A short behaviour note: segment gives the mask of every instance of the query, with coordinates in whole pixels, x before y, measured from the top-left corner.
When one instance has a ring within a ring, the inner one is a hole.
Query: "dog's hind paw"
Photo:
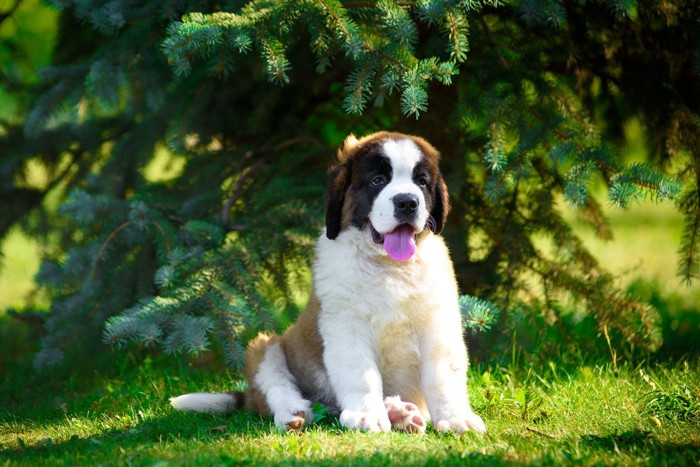
[[[286,423],[286,427],[287,431],[291,431],[300,430],[305,424],[305,412],[301,411],[293,414],[293,418]]]
[[[275,413],[274,420],[276,429],[283,432],[296,431],[300,431],[303,427],[313,423],[314,415],[310,407],[305,407],[305,408],[298,410],[283,411],[282,413]]]

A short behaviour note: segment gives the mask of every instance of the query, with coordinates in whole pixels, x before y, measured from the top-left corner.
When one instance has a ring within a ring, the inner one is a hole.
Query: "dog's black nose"
[[[400,221],[410,221],[415,215],[420,201],[416,195],[408,193],[395,195],[393,198],[395,209],[395,216]]]

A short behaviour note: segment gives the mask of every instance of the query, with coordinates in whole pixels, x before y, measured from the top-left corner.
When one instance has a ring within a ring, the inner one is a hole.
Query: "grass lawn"
[[[401,434],[370,434],[349,432],[341,428],[332,413],[301,433],[277,434],[270,421],[241,411],[227,418],[173,411],[168,404],[168,397],[192,390],[228,390],[237,383],[227,376],[161,362],[157,366],[149,363],[127,369],[108,377],[95,376],[88,384],[75,378],[50,377],[41,389],[37,375],[15,378],[16,389],[0,410],[0,461],[6,465],[42,464],[59,465],[130,464],[138,465],[275,463],[410,464],[448,464],[464,461],[477,464],[544,463],[699,465],[700,459],[700,360],[614,368],[609,364],[560,369],[553,363],[544,369],[491,367],[472,367],[469,381],[474,409],[483,416],[489,430],[487,434],[441,434],[429,429],[424,436]]]
[[[28,294],[36,288],[33,278],[40,266],[39,249],[37,242],[23,234],[19,228],[12,228],[0,245],[2,251],[0,257],[0,297],[0,316],[6,309],[14,307],[21,308]]]

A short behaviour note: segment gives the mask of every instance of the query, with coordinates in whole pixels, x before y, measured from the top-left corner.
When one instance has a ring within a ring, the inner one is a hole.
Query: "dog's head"
[[[326,234],[329,239],[335,239],[343,230],[355,228],[366,234],[371,243],[378,248],[383,248],[389,256],[398,261],[406,261],[416,252],[416,240],[427,229],[438,234],[443,228],[449,208],[447,189],[438,168],[439,152],[423,138],[396,133],[380,132],[358,139],[350,135],[338,151],[339,164],[329,172],[328,195],[326,213]]]

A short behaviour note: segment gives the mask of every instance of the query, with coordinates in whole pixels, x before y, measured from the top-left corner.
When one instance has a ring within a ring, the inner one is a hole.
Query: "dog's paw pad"
[[[416,405],[412,403],[403,401],[397,396],[385,398],[385,405],[387,409],[387,413],[393,429],[396,430],[414,434],[421,434],[425,432],[426,427],[426,423],[425,419]]]
[[[309,408],[297,408],[295,410],[283,411],[276,413],[275,412],[274,421],[276,429],[282,432],[297,431],[301,430],[303,427],[312,423],[314,419],[313,411]]]
[[[286,427],[287,431],[295,431],[299,430],[303,428],[305,424],[305,411],[299,411],[294,413],[292,419],[286,423]]]

